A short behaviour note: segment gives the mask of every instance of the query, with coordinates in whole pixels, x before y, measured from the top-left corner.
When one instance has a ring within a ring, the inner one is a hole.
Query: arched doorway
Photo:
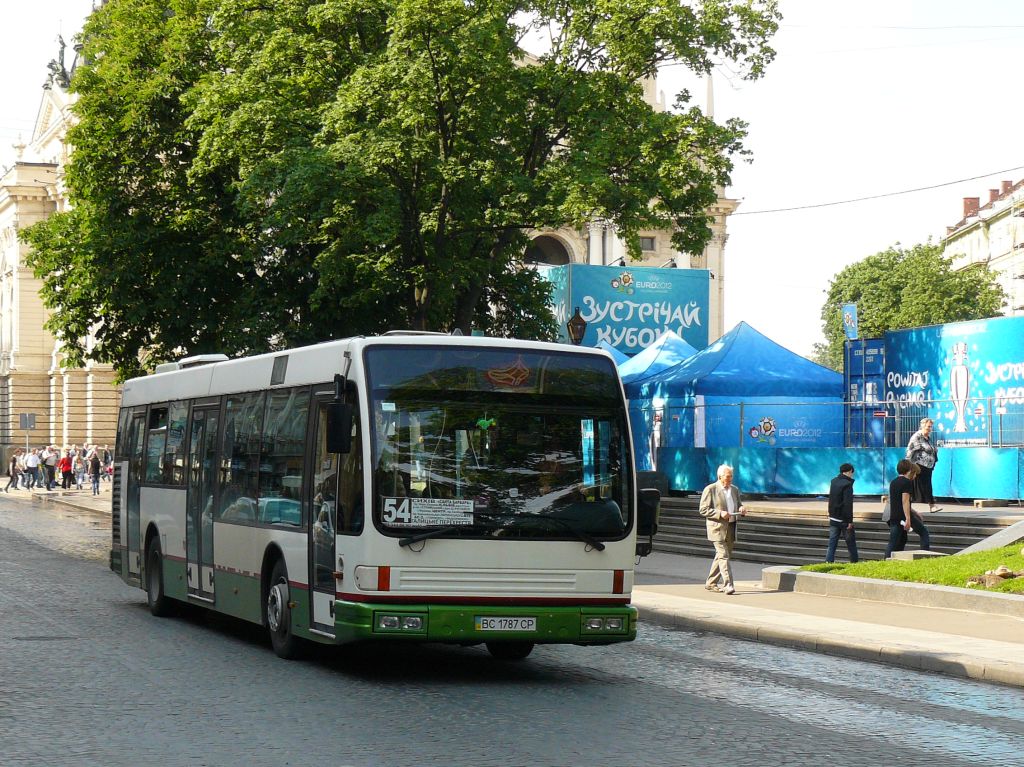
[[[563,265],[572,262],[571,256],[565,245],[557,238],[547,235],[542,235],[533,239],[527,247],[524,259],[525,263],[535,263],[551,265]]]

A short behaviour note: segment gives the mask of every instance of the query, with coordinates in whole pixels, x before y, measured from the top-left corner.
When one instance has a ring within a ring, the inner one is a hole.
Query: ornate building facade
[[[1024,181],[1002,180],[999,188],[989,189],[987,202],[982,205],[979,197],[963,197],[963,217],[957,224],[948,227],[943,242],[945,256],[953,259],[953,268],[962,269],[981,264],[988,265],[995,274],[1007,297],[1002,310],[1005,315],[1024,315]]]
[[[648,230],[639,232],[642,256],[640,261],[629,261],[623,241],[618,236],[613,223],[605,221],[592,221],[580,229],[539,230],[534,232],[526,256],[526,262],[558,265],[570,263],[605,265],[627,264],[635,266],[710,270],[710,284],[708,310],[708,341],[712,342],[724,334],[724,308],[726,275],[725,246],[728,238],[727,219],[739,206],[740,202],[726,197],[724,188],[717,188],[718,200],[708,211],[712,236],[700,254],[684,254],[673,249],[671,241],[672,232],[668,230]],[[645,98],[657,111],[666,109],[664,97],[657,93],[655,81],[650,79],[643,82]],[[714,116],[713,86],[710,77],[707,81],[707,114]]]
[[[24,263],[30,248],[19,240],[18,233],[68,206],[62,177],[69,150],[65,140],[72,100],[68,88],[75,61],[65,65],[65,49],[62,41],[59,57],[51,61],[30,143],[16,145],[17,160],[0,175],[0,446],[7,455],[12,448],[44,444],[114,444],[120,395],[112,367],[91,363],[84,369],[65,366],[60,343],[43,327],[49,314],[38,294],[42,283]],[[35,415],[35,427],[31,431],[22,428],[22,415]]]

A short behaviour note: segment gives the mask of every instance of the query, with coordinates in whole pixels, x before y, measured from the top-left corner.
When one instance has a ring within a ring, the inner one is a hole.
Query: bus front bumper
[[[398,639],[465,644],[502,641],[599,645],[635,640],[638,610],[630,605],[543,607],[478,605],[358,603],[338,600],[335,604],[336,640],[343,642],[377,639]]]

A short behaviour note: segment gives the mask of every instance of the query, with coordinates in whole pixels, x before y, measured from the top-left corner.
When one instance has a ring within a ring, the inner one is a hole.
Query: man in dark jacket
[[[857,562],[859,558],[857,548],[853,520],[853,481],[854,467],[848,463],[843,463],[839,469],[839,475],[832,480],[829,492],[828,509],[830,533],[825,562],[834,562],[839,537],[843,536],[846,542],[851,562]]]

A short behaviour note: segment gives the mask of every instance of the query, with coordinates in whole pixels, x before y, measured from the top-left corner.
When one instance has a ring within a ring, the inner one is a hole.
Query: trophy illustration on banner
[[[957,416],[953,431],[959,433],[966,432],[967,428],[964,418],[965,410],[969,395],[969,370],[967,366],[968,350],[966,342],[958,342],[952,346],[953,365],[950,370],[950,394]]]

